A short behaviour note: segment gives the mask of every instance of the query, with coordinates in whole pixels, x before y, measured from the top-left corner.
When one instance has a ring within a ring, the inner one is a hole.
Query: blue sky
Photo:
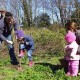
[[[43,14],[43,8],[40,4],[39,2],[39,7],[37,9],[37,15],[41,14],[42,12]],[[8,2],[6,2],[7,4],[6,5],[6,9],[11,12],[11,7],[9,1],[12,1],[10,0],[4,0]],[[46,13],[50,16],[51,20],[52,23],[52,14],[50,10],[45,9],[45,13]],[[20,15],[20,17],[23,17],[23,12],[22,8],[19,9]],[[35,15],[34,9],[35,3],[34,5],[34,0],[33,1],[33,8],[32,6],[33,10],[33,19]],[[56,15],[54,13],[53,18],[54,16],[54,21],[57,21]],[[60,14],[58,9],[56,8],[58,10],[56,10],[58,14],[59,20],[60,18]],[[0,8],[1,6],[4,7],[4,4],[0,4]],[[66,0],[69,1],[74,1],[72,0]],[[3,0],[2,1],[0,0],[0,1],[1,2],[5,1]],[[71,10],[73,11],[73,7]],[[48,1],[50,0],[45,0]],[[38,1],[39,0],[37,0],[37,1]],[[48,5],[49,7],[49,4]],[[74,10],[75,10],[75,9],[74,8]],[[80,0],[79,0],[79,1],[80,1]]]

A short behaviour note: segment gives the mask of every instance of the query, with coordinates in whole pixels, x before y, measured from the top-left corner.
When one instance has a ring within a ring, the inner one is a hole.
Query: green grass
[[[29,68],[28,65],[28,58],[24,58],[21,60],[23,64],[22,65],[23,71],[20,71],[16,69],[10,64],[10,59],[8,54],[7,56],[8,52],[8,51],[4,43],[3,45],[3,49],[0,49],[0,80],[80,80],[80,76],[76,77],[69,77],[65,76],[65,73],[63,68],[61,68],[59,60],[63,56],[64,52],[63,52],[65,44],[64,37],[64,33],[65,35],[64,29],[60,29],[56,31],[52,31],[47,29],[41,28],[31,28],[26,30],[25,29],[25,33],[30,35],[34,38],[35,44],[35,49],[33,57],[35,65],[33,66],[35,67]],[[15,37],[14,39],[15,45],[14,43],[15,48],[15,52],[18,56],[18,48],[17,43]]]
[[[76,77],[69,77],[65,76],[65,73],[63,68],[61,68],[58,58],[59,59],[62,57],[49,57],[51,58],[47,57],[43,57],[45,58],[34,56],[34,60],[35,64],[34,67],[30,68],[29,68],[27,64],[28,62],[28,60],[25,62],[23,58],[22,61],[23,65],[22,63],[23,71],[19,71],[12,67],[12,66],[9,62],[9,60],[2,60],[4,61],[0,60],[1,63],[0,64],[0,80],[79,80],[80,78],[80,76]]]
[[[35,53],[38,53],[43,54],[44,53],[52,55],[52,56],[56,54],[59,55],[63,55],[63,50],[65,49],[63,49],[65,45],[64,34],[64,30],[65,32],[64,28],[62,31],[62,28],[56,31],[57,32],[53,31],[49,30],[50,29],[42,28],[32,28],[34,27],[28,29],[24,29],[26,34],[28,34],[32,36],[34,40],[35,44]]]

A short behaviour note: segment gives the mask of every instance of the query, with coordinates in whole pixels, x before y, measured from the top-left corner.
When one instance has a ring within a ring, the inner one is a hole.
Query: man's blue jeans
[[[11,64],[16,65],[18,64],[18,62],[14,52],[14,46],[11,44],[7,43],[7,48],[8,46],[9,53],[11,60]],[[10,34],[7,38],[6,36],[6,39],[12,41],[12,36]],[[2,44],[2,40],[0,38],[0,48]]]

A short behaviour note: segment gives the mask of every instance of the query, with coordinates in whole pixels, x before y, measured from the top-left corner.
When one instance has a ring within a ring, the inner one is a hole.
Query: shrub
[[[64,37],[64,33],[60,31],[64,31],[64,29],[61,29],[56,32],[50,30],[46,28],[31,28],[27,30],[25,30],[25,33],[30,35],[34,38],[35,42],[35,48],[36,46],[35,53],[47,53],[51,55],[51,54],[54,55],[52,54],[58,55],[62,55],[63,53],[63,51],[65,43]]]

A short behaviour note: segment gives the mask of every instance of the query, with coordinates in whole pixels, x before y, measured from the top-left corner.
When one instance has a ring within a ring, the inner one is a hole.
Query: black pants
[[[7,42],[7,46],[8,48],[11,61],[11,64],[16,65],[18,65],[18,62],[14,52],[14,48],[12,44],[8,44]],[[12,40],[12,36],[10,34],[7,38],[6,36],[6,39],[11,41]],[[1,48],[2,41],[0,38],[0,46]]]

